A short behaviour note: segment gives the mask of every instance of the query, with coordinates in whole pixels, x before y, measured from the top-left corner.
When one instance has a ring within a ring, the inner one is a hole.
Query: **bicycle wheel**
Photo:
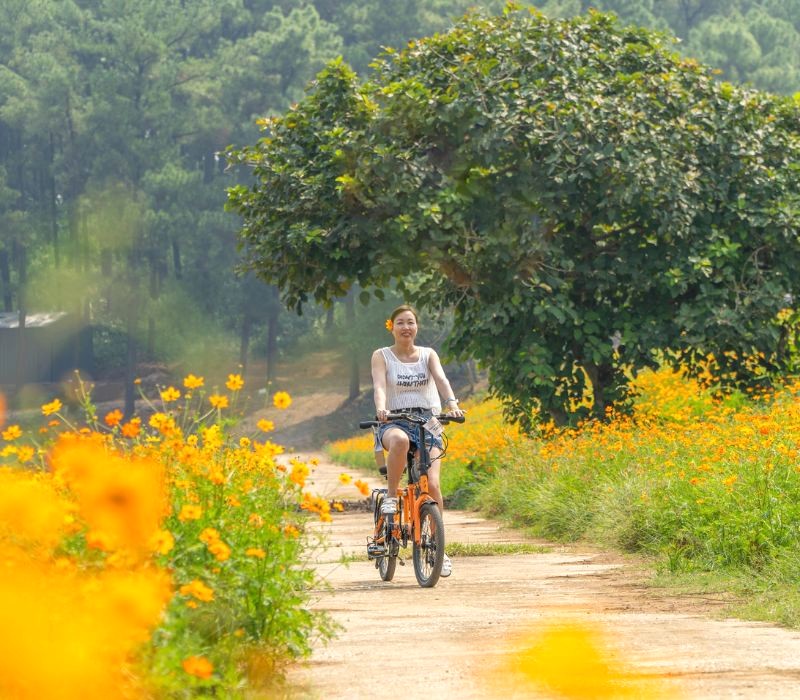
[[[397,564],[397,560],[396,547],[394,547],[392,542],[389,529],[386,525],[385,517],[382,521],[381,505],[386,492],[383,492],[377,495],[375,499],[374,512],[374,518],[377,530],[378,523],[381,523],[383,534],[383,544],[386,554],[377,558],[376,563],[381,579],[385,581],[391,581],[394,576]]]
[[[427,502],[420,508],[420,540],[418,545],[415,538],[413,549],[413,559],[415,575],[421,587],[434,587],[439,579],[444,559],[445,547],[443,519],[436,502]]]

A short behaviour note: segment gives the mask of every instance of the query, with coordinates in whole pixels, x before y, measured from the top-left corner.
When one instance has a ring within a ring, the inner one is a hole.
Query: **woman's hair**
[[[390,317],[391,321],[393,322],[399,314],[407,311],[412,313],[418,324],[419,318],[417,312],[414,308],[407,304],[403,304],[395,309],[392,313]]]

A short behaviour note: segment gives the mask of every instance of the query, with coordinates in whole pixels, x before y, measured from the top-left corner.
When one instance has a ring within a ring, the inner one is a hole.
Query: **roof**
[[[66,316],[69,316],[67,312],[61,311],[57,312],[30,313],[25,316],[25,328],[42,327],[52,325]],[[19,328],[19,312],[0,312],[0,329]]]

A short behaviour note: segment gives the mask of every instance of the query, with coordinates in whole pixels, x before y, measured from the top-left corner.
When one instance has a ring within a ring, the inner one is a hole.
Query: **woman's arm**
[[[374,403],[378,420],[384,421],[387,412],[386,405],[386,363],[383,354],[380,349],[373,352],[371,363],[371,368],[373,385]]]
[[[439,392],[445,404],[443,408],[446,414],[457,416],[463,415],[463,411],[459,408],[457,399],[445,374],[439,357],[435,350],[430,349],[430,354],[428,362],[429,369]]]

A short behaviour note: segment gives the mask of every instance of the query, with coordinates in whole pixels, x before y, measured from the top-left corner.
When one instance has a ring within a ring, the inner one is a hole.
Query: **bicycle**
[[[428,418],[412,413],[398,412],[387,415],[389,421],[404,420],[416,426],[418,432],[417,449],[409,449],[405,472],[408,479],[407,487],[398,489],[398,506],[396,515],[384,516],[381,512],[381,505],[388,492],[387,488],[374,489],[372,493],[374,522],[374,532],[367,545],[368,558],[374,561],[382,580],[391,582],[395,573],[400,547],[406,548],[411,541],[415,575],[419,585],[426,588],[435,586],[439,579],[445,554],[445,540],[443,519],[437,503],[429,493],[427,473],[431,462],[425,438],[427,433],[441,434],[441,426],[451,422],[464,423],[464,417],[442,415]],[[361,421],[358,426],[363,429],[381,426],[379,420]],[[386,477],[385,467],[380,471]]]

